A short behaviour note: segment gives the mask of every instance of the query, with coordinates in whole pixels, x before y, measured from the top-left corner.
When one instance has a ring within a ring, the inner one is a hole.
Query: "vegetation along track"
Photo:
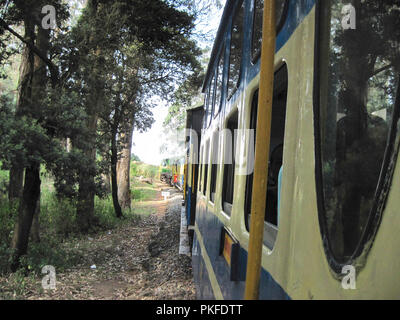
[[[41,276],[25,278],[23,288],[20,292],[12,291],[16,280],[15,275],[0,279],[0,286],[4,292],[8,291],[16,299],[88,299],[99,300],[129,299],[150,300],[154,299],[179,300],[189,300],[195,298],[190,257],[179,255],[179,237],[182,194],[162,184],[155,184],[155,198],[134,204],[135,210],[139,215],[143,212],[148,212],[141,219],[130,221],[113,230],[65,244],[73,250],[79,251],[82,259],[77,266],[62,273],[56,273],[56,290],[43,290],[41,284]],[[171,196],[165,201],[161,195],[161,191],[170,191]]]

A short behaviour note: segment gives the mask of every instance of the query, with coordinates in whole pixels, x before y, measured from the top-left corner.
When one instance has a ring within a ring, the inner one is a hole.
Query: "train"
[[[182,192],[185,184],[184,181],[185,176],[184,172],[185,166],[185,158],[179,157],[181,158],[168,158],[163,160],[159,168],[159,175],[160,181],[168,184],[173,187],[175,187]]]
[[[400,169],[398,156],[400,140],[400,1],[346,0],[227,0],[212,50],[203,86],[204,104],[187,111],[185,176],[184,180],[185,212],[191,243],[192,266],[198,299],[236,300],[247,299],[398,299],[400,295],[400,257],[397,253],[400,246],[400,196]]]

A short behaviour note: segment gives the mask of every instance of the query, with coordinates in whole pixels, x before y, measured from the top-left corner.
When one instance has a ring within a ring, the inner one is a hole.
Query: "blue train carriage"
[[[264,142],[269,151],[269,168],[265,175],[268,179],[266,197],[264,229],[258,299],[397,299],[400,295],[400,257],[397,253],[400,241],[398,209],[400,205],[400,171],[398,166],[399,132],[400,11],[399,1],[275,0],[276,29],[275,66],[270,136]],[[195,214],[195,230],[192,254],[194,275],[198,299],[243,299],[248,269],[249,231],[253,188],[252,153],[255,147],[253,136],[257,131],[258,98],[261,67],[269,61],[261,61],[262,28],[264,0],[228,1],[223,14],[204,82],[205,103],[200,152],[200,165]]]

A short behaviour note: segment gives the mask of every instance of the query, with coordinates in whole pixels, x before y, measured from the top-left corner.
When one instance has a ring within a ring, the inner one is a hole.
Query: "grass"
[[[141,176],[154,179],[158,177],[159,173],[159,167],[157,166],[142,163],[133,161],[131,164],[131,168],[130,171],[131,177],[137,177]]]
[[[11,274],[9,268],[12,253],[10,247],[17,214],[17,206],[9,204],[7,196],[8,171],[0,171],[0,299],[14,299],[21,295],[34,277],[41,277],[41,269],[47,265],[53,265],[59,272],[76,267],[83,259],[82,252],[76,249],[74,243],[88,237],[80,233],[76,218],[76,204],[74,200],[66,199],[60,199],[56,197],[51,179],[45,175],[42,176],[40,217],[41,237],[40,243],[30,242],[28,252],[21,260],[21,267],[16,273]],[[95,197],[95,214],[97,222],[89,234],[93,234],[118,228],[127,223],[132,223],[157,212],[153,204],[146,202],[156,199],[158,190],[155,184],[150,185],[134,179],[131,190],[132,194],[132,210],[125,210],[123,219],[118,219],[115,214],[111,195],[102,199]],[[3,290],[1,281],[7,281],[7,291]],[[3,187],[6,192],[1,192]]]
[[[151,184],[145,183],[135,180],[133,184],[131,189],[133,209],[136,215],[143,217],[146,217],[156,213],[157,211],[153,204],[147,204],[146,202],[156,199],[158,191],[156,184]]]

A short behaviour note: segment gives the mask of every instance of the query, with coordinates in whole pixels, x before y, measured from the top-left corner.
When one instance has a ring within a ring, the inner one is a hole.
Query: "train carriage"
[[[274,6],[276,29],[273,81],[274,85],[268,112],[270,129],[264,140],[255,141],[261,134],[258,117],[265,114],[262,104],[258,107],[263,88],[260,84],[260,71],[268,62],[261,53],[264,0],[228,0],[221,21],[204,83],[205,101],[197,177],[193,250],[191,252],[198,299],[243,299],[249,279],[251,225],[253,200],[264,197],[265,217],[262,237],[261,268],[257,284],[259,299],[367,299],[398,298],[400,293],[400,257],[395,252],[400,243],[398,210],[399,206],[400,171],[397,165],[399,143],[400,1],[276,0]],[[268,170],[265,174],[266,193],[262,194],[254,186],[253,168],[264,145],[268,155]]]

